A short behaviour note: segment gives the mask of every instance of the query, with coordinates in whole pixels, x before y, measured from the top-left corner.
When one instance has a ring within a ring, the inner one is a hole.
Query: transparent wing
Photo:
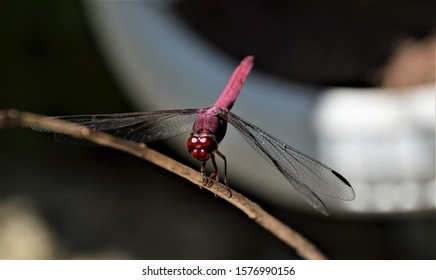
[[[296,190],[300,192],[303,196],[312,206],[323,214],[328,215],[327,209],[322,201],[314,192],[320,193],[325,195],[343,200],[353,200],[355,196],[354,192],[350,184],[338,173],[321,163],[298,151],[254,125],[234,114],[228,111],[224,111],[220,114],[233,125],[254,150],[280,171]]]
[[[179,110],[166,110],[150,112],[123,113],[113,114],[79,115],[53,117],[86,126],[94,131],[101,131],[123,138],[138,142],[146,143],[161,140],[182,134],[191,131],[193,123],[197,115],[198,109],[181,109]],[[85,141],[71,137],[55,131],[49,131],[48,130],[35,126],[32,128],[38,131],[55,133],[55,139],[60,142],[67,143],[87,143]]]

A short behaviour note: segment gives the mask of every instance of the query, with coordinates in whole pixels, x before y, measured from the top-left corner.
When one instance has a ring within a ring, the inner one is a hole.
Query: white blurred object
[[[346,202],[321,197],[332,212],[394,213],[404,211],[430,210],[435,208],[434,173],[434,86],[410,89],[410,95],[391,90],[363,89],[333,89],[325,91],[284,81],[280,79],[258,73],[255,68],[248,78],[232,111],[300,150],[327,164],[348,179],[356,191],[356,201]],[[197,37],[185,24],[172,14],[169,1],[85,1],[98,41],[110,65],[138,109],[146,111],[151,110],[205,107],[214,103],[233,70],[239,63],[220,53],[218,49]],[[219,149],[227,156],[229,163],[229,181],[233,187],[247,189],[263,197],[290,207],[309,209],[315,213],[293,189],[280,173],[268,164],[249,147],[233,129],[229,130]],[[186,139],[182,137],[174,142],[180,152],[189,157],[184,148]]]
[[[376,212],[400,212],[414,210],[426,210],[435,208],[435,158],[434,97],[433,86],[417,87],[404,89],[331,89],[321,96],[315,119],[317,135],[320,143],[320,160],[328,164],[333,164],[353,181],[356,193],[365,195],[357,195],[356,199],[353,204],[345,204],[357,211]]]

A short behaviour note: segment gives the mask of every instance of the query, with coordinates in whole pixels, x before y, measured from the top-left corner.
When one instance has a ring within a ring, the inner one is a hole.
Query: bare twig
[[[98,144],[120,150],[151,162],[186,179],[199,186],[202,187],[203,175],[189,167],[182,164],[144,145],[131,141],[118,138],[105,133],[92,131],[84,126],[71,123],[61,120],[25,112],[21,112],[12,110],[0,110],[0,128],[7,125],[28,127],[33,126],[65,134],[71,136],[88,140]],[[218,182],[214,182],[212,186],[204,189],[212,192],[218,196],[229,202],[241,210],[257,223],[270,232],[289,246],[295,249],[300,256],[306,259],[326,259],[325,255],[319,251],[316,247],[301,235],[265,211],[258,205],[232,189],[230,197],[228,187]]]

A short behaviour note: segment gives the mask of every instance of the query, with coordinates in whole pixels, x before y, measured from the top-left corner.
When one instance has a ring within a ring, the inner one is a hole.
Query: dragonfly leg
[[[217,150],[216,149],[216,154],[222,158],[224,162],[224,183],[227,187],[228,186],[227,177],[227,163],[226,158],[222,153]],[[216,165],[215,168],[216,170]]]
[[[202,162],[200,169],[200,172],[202,175],[203,176],[202,183],[203,186],[207,186],[209,184],[208,180],[209,181],[207,176],[206,173],[206,162]]]
[[[218,171],[216,162],[214,154],[212,154],[211,158],[213,166],[213,170],[209,176],[208,175],[208,180],[209,182],[208,187],[211,187],[213,183],[215,180],[219,180],[218,177]]]
[[[203,183],[202,181],[203,186],[211,187],[213,185],[214,181],[219,180],[218,177],[218,169],[214,154],[212,154],[211,158],[213,166],[213,170],[209,176],[206,175],[206,162],[202,162],[201,168],[200,171],[202,173],[203,177]],[[226,158],[222,153],[217,150],[216,152],[218,156],[220,156],[224,161],[224,184],[226,185],[229,192],[229,198],[232,197],[232,193],[229,187],[228,188],[227,175],[227,163]]]
[[[214,165],[214,169],[216,169],[208,176],[207,177],[206,170],[206,161],[202,162],[200,170],[200,172],[203,176],[202,185],[204,186],[211,187],[216,179],[217,179],[216,163],[214,158],[212,154],[212,161]]]
[[[232,195],[232,193],[228,185],[227,176],[227,162],[226,158],[222,153],[217,150],[216,149],[216,154],[222,158],[224,162],[224,184],[226,185],[229,192],[229,199]]]

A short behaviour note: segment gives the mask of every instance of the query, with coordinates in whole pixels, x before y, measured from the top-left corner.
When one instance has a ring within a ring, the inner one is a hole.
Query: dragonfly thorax
[[[212,155],[216,150],[218,146],[217,142],[213,136],[208,133],[196,133],[191,135],[187,142],[187,149],[190,154],[195,158],[200,161],[207,161]]]

